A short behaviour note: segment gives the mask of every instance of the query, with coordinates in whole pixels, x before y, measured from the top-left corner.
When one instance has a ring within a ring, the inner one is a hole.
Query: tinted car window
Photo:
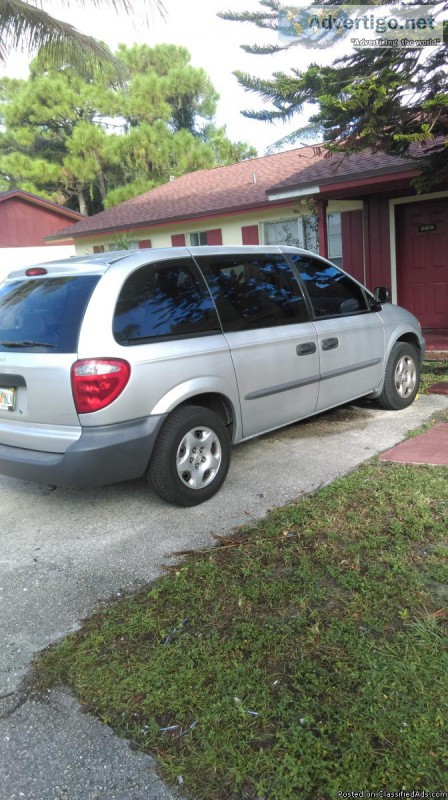
[[[360,286],[335,266],[316,259],[300,255],[294,255],[292,257],[306,286],[316,317],[331,316],[338,316],[362,312],[367,310],[367,305],[364,293]]]
[[[34,346],[59,352],[76,352],[80,326],[88,300],[100,276],[52,277],[21,280],[5,283],[0,286],[0,349],[4,351],[13,348],[17,350],[30,349]]]
[[[205,275],[217,308],[224,331],[229,332],[247,329],[291,324],[307,320],[308,316],[305,302],[297,281],[292,270],[282,256],[222,256],[200,257],[198,262]]]
[[[147,265],[132,273],[125,282],[118,299],[113,322],[113,331],[115,339],[121,344],[134,344],[162,337],[189,336],[220,331],[220,325],[210,295],[197,272],[192,261],[183,259]]]

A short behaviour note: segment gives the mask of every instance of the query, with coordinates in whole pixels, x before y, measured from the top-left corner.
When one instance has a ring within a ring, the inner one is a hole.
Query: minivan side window
[[[230,332],[298,323],[309,319],[305,301],[297,280],[290,266],[281,255],[247,255],[201,256],[196,259],[205,276],[215,302],[224,332]]]
[[[117,342],[123,345],[130,345],[147,342],[154,339],[193,336],[221,332],[218,318],[210,295],[196,267],[191,259],[183,258],[149,264],[131,273],[125,282],[120,293],[115,310],[113,324],[113,333]]]
[[[368,305],[362,288],[353,280],[335,266],[305,255],[290,255],[299,271],[307,291],[316,317],[326,317],[343,316],[368,311]]]

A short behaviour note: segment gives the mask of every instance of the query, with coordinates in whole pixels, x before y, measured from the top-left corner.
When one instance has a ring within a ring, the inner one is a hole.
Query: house
[[[417,195],[411,181],[420,174],[418,159],[410,160],[378,153],[363,152],[355,155],[328,154],[322,146],[308,146],[227,166],[190,173],[54,234],[47,239],[62,242],[67,235],[73,238],[77,252],[100,251],[122,246],[143,248],[192,245],[287,244],[302,246],[329,258],[371,288],[380,285],[390,286],[394,300],[414,312],[425,328],[448,328],[448,185],[440,185],[431,193]]]
[[[50,245],[46,242],[46,237],[55,233],[62,228],[66,229],[67,225],[85,219],[83,215],[40,197],[19,189],[12,189],[0,193],[0,281],[12,270],[41,261],[55,260],[61,257],[65,258],[76,253],[71,237],[65,237],[64,244]]]

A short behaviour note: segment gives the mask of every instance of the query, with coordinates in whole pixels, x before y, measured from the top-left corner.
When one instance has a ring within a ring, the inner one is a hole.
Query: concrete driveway
[[[186,510],[165,506],[142,481],[82,492],[27,484],[0,476],[0,631],[0,800],[167,800],[173,796],[154,775],[152,759],[137,754],[91,716],[82,713],[76,701],[64,690],[52,691],[39,701],[29,699],[23,681],[34,654],[78,626],[80,620],[104,602],[143,585],[156,577],[172,551],[211,545],[213,532],[222,533],[252,517],[260,517],[272,506],[280,505],[335,479],[375,454],[400,442],[408,431],[421,425],[435,412],[448,409],[448,397],[422,396],[404,412],[384,412],[367,403],[349,406],[235,448],[228,479],[218,496],[202,506]]]

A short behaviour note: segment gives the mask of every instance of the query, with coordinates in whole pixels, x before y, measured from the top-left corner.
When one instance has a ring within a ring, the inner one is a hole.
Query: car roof
[[[93,253],[47,262],[40,262],[9,273],[5,280],[34,279],[27,272],[32,268],[45,268],[48,277],[63,277],[77,275],[101,275],[114,265],[120,266],[127,267],[127,261],[130,267],[138,267],[157,260],[164,260],[175,257],[177,258],[206,255],[230,255],[259,254],[300,253],[322,259],[319,255],[310,252],[301,248],[281,245],[243,245],[229,246],[218,245],[214,246],[174,247],[109,251],[100,253]],[[43,276],[34,276],[39,279]]]
[[[117,251],[95,254],[88,254],[80,256],[73,256],[69,258],[46,262],[38,262],[27,266],[20,269],[11,271],[4,280],[14,280],[32,277],[26,274],[30,269],[41,268],[45,269],[49,275],[54,277],[78,274],[101,274],[107,270],[111,265],[125,258],[130,255],[140,251],[124,250],[126,251]]]

